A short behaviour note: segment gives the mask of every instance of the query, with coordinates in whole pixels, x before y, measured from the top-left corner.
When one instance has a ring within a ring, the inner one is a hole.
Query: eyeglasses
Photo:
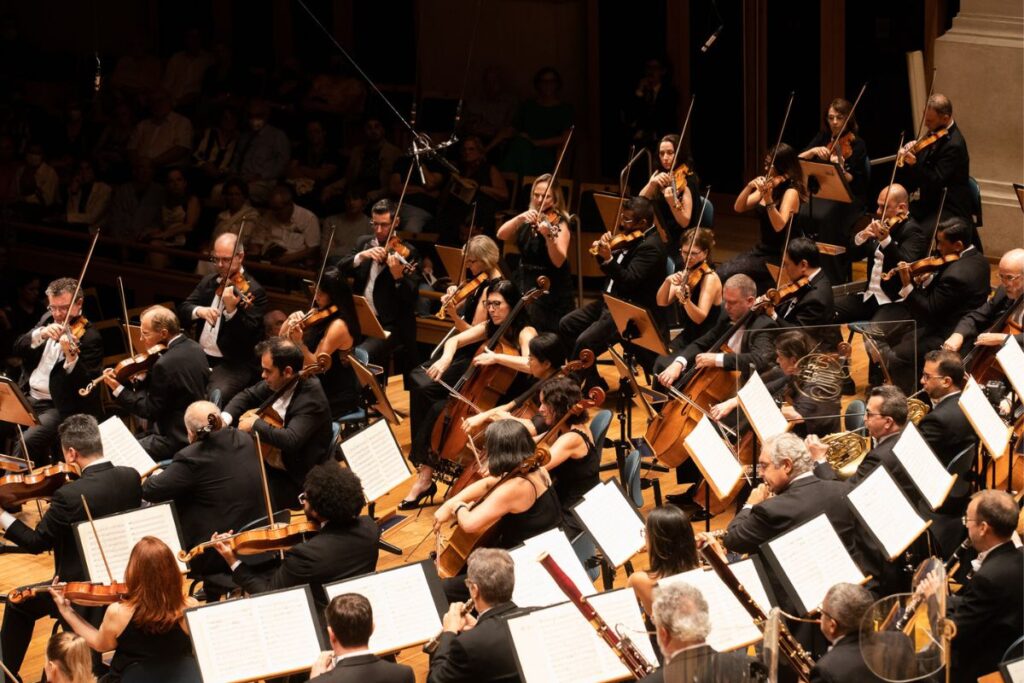
[[[301,492],[297,497],[297,499],[300,504],[300,505],[304,505],[306,502],[308,498],[306,493],[305,492]]]
[[[66,312],[70,310],[70,305],[58,306],[54,306],[50,305],[52,306],[47,306],[47,310],[52,313],[61,312]]]
[[[965,514],[962,518],[962,522],[965,527],[967,526],[968,522],[973,522],[978,523],[979,520],[971,518],[968,518]]]
[[[391,221],[379,222],[370,220],[370,225],[375,228],[390,228]]]
[[[1009,275],[1005,275],[1000,272],[999,277],[1000,281],[1008,284],[1014,282],[1022,277],[1022,274]]]
[[[208,259],[211,263],[220,264],[226,264],[231,262],[235,258],[234,256],[230,257],[218,257],[212,256]]]
[[[921,380],[928,381],[932,379],[940,379],[948,376],[943,375],[932,375],[928,373],[923,372],[921,376]]]
[[[500,301],[493,301],[489,300],[484,302],[485,309],[496,309],[502,306],[504,302]]]
[[[869,411],[865,412],[865,417],[885,417],[879,412],[872,412]]]
[[[758,462],[755,468],[756,472],[759,476],[763,474],[767,469],[769,467],[773,465],[771,462],[766,463]]]

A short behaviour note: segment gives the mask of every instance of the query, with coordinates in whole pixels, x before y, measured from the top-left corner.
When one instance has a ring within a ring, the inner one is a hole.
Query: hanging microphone
[[[99,93],[102,83],[102,66],[99,54],[98,52],[95,53],[96,69],[94,79],[94,93]]]
[[[724,28],[724,24],[719,26],[703,45],[700,50],[702,54],[707,52],[708,50],[717,39],[720,34]]]

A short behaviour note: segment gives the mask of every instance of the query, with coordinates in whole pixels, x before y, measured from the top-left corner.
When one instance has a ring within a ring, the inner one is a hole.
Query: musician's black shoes
[[[432,505],[434,497],[437,492],[437,486],[436,482],[431,482],[430,486],[422,492],[413,500],[403,500],[398,504],[397,508],[404,511],[416,509],[422,507],[421,501],[426,498],[429,498],[428,505]]]

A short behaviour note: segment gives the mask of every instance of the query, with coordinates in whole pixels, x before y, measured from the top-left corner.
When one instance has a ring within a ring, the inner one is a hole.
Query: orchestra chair
[[[212,403],[216,405],[218,409],[223,409],[222,400],[222,393],[220,388],[214,387],[209,393],[208,400]]]
[[[159,657],[133,663],[126,668],[121,679],[122,683],[151,683],[156,680],[165,683],[202,683],[202,678],[198,664],[195,658],[190,656],[182,657]]]
[[[589,579],[593,582],[602,574],[603,563],[597,555],[597,548],[589,534],[585,530],[575,538],[571,540],[571,544],[576,555],[585,568]]]
[[[697,211],[697,215],[701,217],[699,227],[709,228],[710,229],[714,227],[714,217],[715,213],[713,204],[709,199],[705,199],[702,195],[697,195],[703,207],[703,215],[701,216],[701,207],[699,206],[694,206],[693,211]]]
[[[612,417],[612,412],[608,410],[604,409],[597,412],[591,420],[589,427],[595,447],[601,452],[606,446],[605,441]]]
[[[342,436],[366,427],[368,424],[368,413],[365,405],[351,412],[341,416],[340,418],[332,423],[332,443],[336,449],[340,444],[340,440]],[[358,362],[365,366],[369,364],[369,359],[368,354],[365,349],[356,346],[352,352]]]

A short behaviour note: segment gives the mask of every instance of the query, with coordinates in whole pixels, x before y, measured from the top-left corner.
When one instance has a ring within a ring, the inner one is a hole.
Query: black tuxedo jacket
[[[411,667],[383,660],[372,654],[364,654],[345,658],[338,662],[332,670],[315,678],[310,679],[310,683],[415,683],[415,676]]]
[[[764,670],[762,665],[753,658],[746,655],[743,651],[719,653],[710,646],[705,644],[676,654],[652,673],[641,679],[640,683],[662,683],[667,680],[671,683],[678,681],[689,683],[723,683],[727,681],[761,680],[753,676],[752,672]]]
[[[855,486],[874,471],[878,466],[884,466],[911,503],[918,510],[927,508],[927,504],[924,500],[922,495],[893,452],[894,447],[899,440],[901,433],[897,433],[876,444],[865,456],[855,472],[845,483],[850,487]],[[828,462],[816,463],[815,474],[820,478],[830,480],[836,480],[837,476]]]
[[[20,521],[16,521],[7,529],[6,538],[34,555],[53,549],[55,574],[65,581],[79,581],[88,579],[75,539],[73,524],[88,520],[81,498],[84,494],[94,519],[138,508],[141,503],[141,486],[138,472],[132,468],[115,466],[109,460],[86,468],[79,479],[65,484],[54,493],[49,507],[34,531]]]
[[[797,293],[792,300],[783,302],[776,308],[778,327],[807,327],[833,324],[835,315],[834,300],[832,292],[832,285],[824,270],[820,270],[811,280],[809,284]]]
[[[429,669],[427,679],[428,683],[444,683],[496,681],[511,682],[520,680],[506,619],[520,612],[512,601],[496,605],[481,615],[475,627],[458,634],[447,632],[441,633],[439,645],[430,658]]]
[[[916,427],[943,465],[949,468],[958,454],[968,448],[977,448],[978,437],[958,404],[960,394],[955,394],[943,400],[929,411]],[[974,465],[976,458],[969,456],[959,462],[956,470],[949,470],[959,475],[950,494],[951,497],[963,497],[969,495],[969,484],[963,477]]]
[[[267,306],[267,297],[263,288],[249,272],[243,270],[243,276],[249,283],[249,292],[253,298],[253,305],[238,308],[230,320],[222,318],[217,337],[217,344],[225,359],[239,364],[256,365],[254,347],[264,336],[263,316]],[[201,319],[193,320],[192,315],[197,307],[211,307],[221,277],[215,273],[204,277],[190,294],[179,306],[178,314],[183,326],[193,325],[194,337],[198,340],[205,321]]]
[[[175,441],[179,449],[188,443],[183,417],[186,409],[192,403],[206,398],[206,388],[210,372],[207,359],[198,343],[183,335],[171,341],[167,349],[150,370],[143,387],[137,390],[126,386],[115,399],[120,406],[133,415],[156,422],[156,432]]]
[[[350,524],[326,523],[319,532],[285,552],[284,558],[276,568],[261,571],[242,563],[233,572],[233,580],[249,594],[254,594],[307,584],[311,587],[318,610],[327,605],[323,584],[363,575],[375,571],[378,555],[379,528],[374,520],[367,516],[362,516]]]
[[[1000,285],[992,297],[979,307],[968,312],[956,325],[954,332],[961,334],[964,338],[965,342],[960,352],[963,357],[972,347],[975,339],[978,335],[989,330],[1002,315],[1013,305],[1023,305],[1020,299],[1010,300],[1007,296],[1005,287]],[[1024,345],[1024,333],[1015,335],[1016,342]]]
[[[62,419],[71,415],[81,413],[90,414],[95,416],[101,414],[99,391],[94,391],[87,397],[80,396],[77,391],[100,374],[102,369],[103,345],[101,334],[89,323],[79,341],[79,358],[71,373],[65,371],[63,358],[58,359],[51,370],[49,385],[52,400]],[[29,394],[29,378],[40,362],[46,344],[41,344],[36,349],[31,348],[32,334],[35,330],[52,323],[53,319],[51,313],[45,313],[33,329],[20,336],[14,344],[14,353],[24,358],[22,388],[27,398]]]
[[[274,446],[281,450],[283,462],[288,476],[297,486],[302,487],[307,473],[316,465],[326,460],[329,455],[332,433],[331,418],[329,404],[319,380],[313,376],[298,380],[284,418],[284,426],[277,429],[261,419],[254,423],[253,431],[259,434],[263,444]],[[264,380],[239,393],[230,401],[225,410],[233,419],[235,425],[243,413],[260,405],[274,393]]]
[[[950,597],[948,617],[957,625],[957,636],[952,640],[953,656],[953,680],[974,682],[977,678],[995,670],[1005,650],[1020,636],[1024,622],[1024,549],[1014,547],[1011,541],[992,550],[973,577],[958,594]]]
[[[751,319],[741,340],[741,347],[732,353],[726,353],[723,358],[723,368],[732,371],[739,370],[744,379],[750,375],[750,365],[754,365],[758,372],[764,372],[772,366],[775,356],[773,334],[753,334],[754,331],[776,329],[777,323],[766,315],[754,314]],[[708,352],[715,353],[719,350],[711,347],[729,331],[733,324],[723,309],[715,325],[708,332],[694,340],[679,353],[687,362],[687,369],[692,368],[695,358],[698,354]]]
[[[884,680],[875,675],[865,662],[861,652],[859,634],[853,633],[842,637],[833,646],[811,669],[810,683],[884,683]],[[913,655],[911,651],[908,663],[913,662]]]
[[[890,243],[882,249],[883,258],[882,273],[893,270],[900,261],[911,262],[925,257],[929,246],[929,237],[919,223],[912,217],[908,216],[905,220],[894,226],[890,233]],[[850,260],[867,259],[867,279],[870,283],[875,265],[875,254],[880,242],[873,238],[858,246],[851,236],[848,253]],[[899,277],[894,277],[887,280],[881,280],[881,288],[892,301],[899,299],[899,291],[902,285]]]
[[[954,123],[949,126],[949,135],[939,139],[916,155],[916,163],[912,166],[906,165],[901,176],[909,190],[917,189],[921,192],[919,199],[911,203],[911,211],[919,220],[937,215],[944,188],[949,188],[943,209],[944,213],[970,219],[973,198],[969,183],[969,156],[966,143],[958,127]]]
[[[144,500],[156,503],[173,500],[181,526],[184,543],[190,548],[209,539],[212,533],[239,529],[246,524],[266,514],[262,502],[263,498],[259,459],[252,437],[233,428],[224,428],[182,449],[175,455],[171,464],[161,473],[148,478],[141,489]]]
[[[937,272],[928,286],[924,288],[915,287],[904,300],[919,328],[919,337],[925,336],[946,339],[967,312],[981,307],[987,300],[990,290],[991,271],[988,262],[978,249],[972,248],[962,253],[959,259],[944,266]]]
[[[656,296],[661,284],[665,278],[667,270],[667,254],[665,246],[656,230],[652,229],[637,245],[627,251],[621,263],[617,262],[618,254],[613,254],[611,260],[606,263],[599,262],[599,267],[609,279],[613,281],[611,294],[617,298],[626,300],[650,311],[656,322],[662,326],[664,317],[664,308],[657,305]]]

